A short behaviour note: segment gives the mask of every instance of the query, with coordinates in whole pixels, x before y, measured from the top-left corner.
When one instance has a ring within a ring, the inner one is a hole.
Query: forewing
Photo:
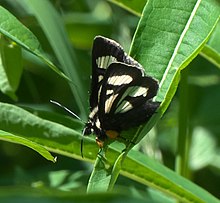
[[[134,65],[139,68],[142,72],[143,75],[143,70],[140,64],[126,54],[121,46],[116,42],[110,39],[101,36],[97,36],[94,40],[93,44],[92,55],[92,81],[91,85],[90,102],[90,106],[91,110],[95,108],[98,105],[99,99],[100,88],[107,68],[113,63],[117,62],[121,62],[127,64]]]

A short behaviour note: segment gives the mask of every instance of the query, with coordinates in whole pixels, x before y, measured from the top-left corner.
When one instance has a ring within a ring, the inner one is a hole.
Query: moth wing
[[[92,79],[90,97],[90,106],[91,110],[95,108],[98,104],[99,100],[98,101],[99,95],[99,91],[102,84],[103,78],[105,74],[106,70],[110,65],[111,64],[116,62],[120,62],[132,65],[139,67],[143,75],[143,71],[142,68],[140,64],[125,53],[123,49],[118,43],[113,40],[101,36],[97,36],[94,40],[93,44],[92,53]]]

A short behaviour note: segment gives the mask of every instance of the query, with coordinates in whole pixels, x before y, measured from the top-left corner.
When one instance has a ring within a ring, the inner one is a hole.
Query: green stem
[[[188,163],[189,153],[190,140],[189,127],[189,100],[188,95],[189,97],[188,86],[188,80],[187,82],[188,76],[188,70],[186,69],[182,71],[181,78],[180,86],[179,107],[179,127],[177,148],[177,152],[175,168],[177,173],[185,177],[188,177],[189,171]]]

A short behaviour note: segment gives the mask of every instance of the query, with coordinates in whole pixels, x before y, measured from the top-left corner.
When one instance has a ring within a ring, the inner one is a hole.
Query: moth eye
[[[83,135],[86,135],[84,136],[92,134],[94,131],[92,127],[93,127],[93,124],[90,122],[88,122],[85,127],[83,131]]]
[[[86,136],[91,134],[91,128],[85,127],[83,131],[83,135]]]

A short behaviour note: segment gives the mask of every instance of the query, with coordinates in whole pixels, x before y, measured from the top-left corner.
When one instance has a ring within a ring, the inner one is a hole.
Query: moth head
[[[83,136],[87,136],[93,133],[94,131],[93,126],[94,126],[92,122],[90,121],[88,121],[85,125],[84,129],[83,130]]]
[[[85,122],[85,126],[83,130],[82,135],[83,135],[81,141],[81,155],[83,159],[83,140],[84,142],[83,138],[84,136],[88,136],[93,133],[94,133],[94,123],[90,118],[86,124]]]
[[[95,134],[96,136],[96,142],[101,149],[104,145],[104,142],[107,137],[106,133],[105,132],[101,127],[100,125],[101,125],[99,120],[97,116],[93,116],[95,117],[90,117],[83,130],[83,136],[81,140],[81,155],[83,158],[83,137],[85,136],[89,136],[91,134]]]

